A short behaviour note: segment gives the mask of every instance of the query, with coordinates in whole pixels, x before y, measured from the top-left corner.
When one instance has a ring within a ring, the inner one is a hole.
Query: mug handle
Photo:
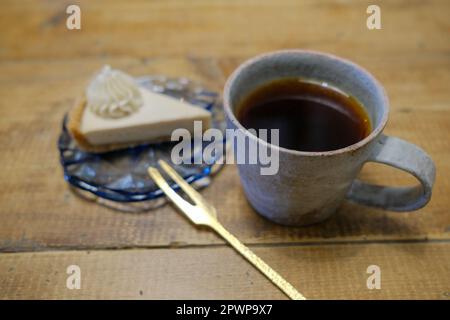
[[[415,145],[398,138],[381,135],[377,142],[377,146],[372,154],[367,161],[383,163],[410,173],[418,179],[421,184],[411,187],[391,187],[369,184],[361,181],[357,179],[353,182],[347,195],[347,199],[364,205],[371,206],[393,211],[411,211],[416,210],[426,205],[431,197],[432,189],[435,179],[435,166],[432,160],[422,149]]]

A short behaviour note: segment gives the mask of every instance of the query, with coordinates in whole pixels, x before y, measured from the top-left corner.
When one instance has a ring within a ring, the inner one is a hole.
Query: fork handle
[[[244,257],[251,263],[272,282],[291,299],[296,300],[306,300],[306,298],[299,292],[288,282],[280,275],[242,243],[238,239],[225,229],[221,223],[216,220],[211,223],[211,228],[219,234],[223,238]]]

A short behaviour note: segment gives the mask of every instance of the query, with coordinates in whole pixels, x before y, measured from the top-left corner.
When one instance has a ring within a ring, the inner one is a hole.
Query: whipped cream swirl
[[[137,111],[143,105],[142,97],[138,87],[133,78],[122,71],[113,69],[107,65],[102,68],[102,69],[91,81],[86,90],[87,106],[92,112],[103,118],[119,118],[124,117]]]

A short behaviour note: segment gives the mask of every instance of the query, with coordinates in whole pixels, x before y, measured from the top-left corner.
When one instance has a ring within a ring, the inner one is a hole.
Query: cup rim
[[[372,74],[362,67],[355,63],[347,59],[339,57],[335,55],[312,50],[294,49],[286,49],[260,54],[245,61],[236,68],[228,78],[224,86],[223,101],[224,110],[231,122],[247,136],[251,139],[255,139],[259,142],[271,148],[279,149],[277,150],[294,155],[309,156],[332,156],[356,151],[366,145],[377,137],[383,130],[387,123],[389,111],[389,101],[385,89],[381,84]],[[382,103],[384,108],[382,118],[380,122],[367,137],[351,145],[339,149],[327,151],[302,151],[290,149],[271,144],[252,134],[238,121],[231,107],[230,98],[230,93],[231,87],[234,82],[243,71],[250,66],[262,60],[276,56],[286,54],[311,54],[321,56],[347,64],[364,74],[373,82],[380,91],[382,99]]]

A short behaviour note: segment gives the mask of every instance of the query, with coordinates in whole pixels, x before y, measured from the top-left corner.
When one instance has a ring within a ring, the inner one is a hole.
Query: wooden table
[[[162,74],[192,78],[220,91],[227,76],[242,61],[258,53],[285,48],[301,48],[325,51],[351,59],[368,69],[385,85],[392,105],[386,133],[400,137],[422,146],[433,158],[437,167],[437,178],[432,199],[427,207],[417,212],[405,213],[386,212],[344,202],[337,214],[322,224],[301,228],[286,228],[268,222],[253,211],[244,197],[235,166],[229,164],[202,193],[215,206],[224,225],[310,299],[368,299],[450,299],[450,32],[450,1],[386,1],[381,4],[382,30],[368,30],[366,26],[366,8],[372,1],[349,0],[345,1],[163,1],[71,1],[81,5],[82,30],[66,30],[66,3],[53,1],[4,1],[0,3],[0,287],[0,298],[6,299],[151,298],[285,299],[279,291],[212,232],[196,229],[170,206],[143,214],[120,213],[82,200],[71,193],[63,178],[56,147],[62,117],[82,90],[90,76],[106,63],[135,75]],[[414,179],[403,173],[380,165],[366,165],[360,176],[370,182],[401,185],[414,183]],[[81,290],[66,289],[67,268],[70,264],[81,267]],[[381,290],[368,290],[366,267],[374,264],[381,268]]]

